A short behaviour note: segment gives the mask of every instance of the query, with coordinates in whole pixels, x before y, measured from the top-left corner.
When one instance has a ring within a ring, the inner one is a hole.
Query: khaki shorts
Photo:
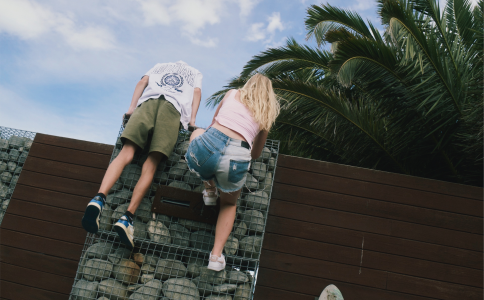
[[[133,142],[143,150],[149,149],[148,153],[154,152],[160,152],[168,157],[170,156],[176,143],[180,127],[180,114],[173,105],[164,98],[165,97],[161,95],[159,99],[149,99],[136,108],[129,120],[120,138],[124,144],[126,139]]]

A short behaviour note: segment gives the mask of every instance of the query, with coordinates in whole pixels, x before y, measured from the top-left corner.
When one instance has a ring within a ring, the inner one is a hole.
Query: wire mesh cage
[[[251,168],[237,204],[237,211],[233,229],[224,248],[227,264],[225,270],[216,272],[206,268],[215,237],[215,225],[195,221],[166,215],[151,213],[151,208],[156,189],[160,184],[201,193],[204,188],[202,181],[193,173],[189,171],[184,156],[188,149],[190,132],[181,129],[173,154],[158,166],[152,185],[135,213],[134,228],[134,236],[135,248],[132,252],[124,247],[113,229],[113,225],[124,213],[128,207],[134,188],[141,175],[142,166],[147,157],[147,153],[136,153],[134,159],[124,170],[122,174],[107,196],[106,205],[100,218],[100,229],[97,235],[88,233],[71,294],[70,299],[103,299],[198,300],[245,300],[252,299],[257,273],[279,148],[279,141],[268,140],[260,157],[251,163]],[[120,136],[124,128],[121,127],[111,160],[117,157],[122,147]]]
[[[2,222],[6,211],[23,167],[34,139],[36,133],[0,126],[0,225]]]

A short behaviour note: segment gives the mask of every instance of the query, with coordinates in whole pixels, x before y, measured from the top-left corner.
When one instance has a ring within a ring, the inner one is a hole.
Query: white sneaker
[[[133,250],[134,246],[134,228],[133,224],[129,222],[129,218],[127,216],[123,215],[114,225],[114,229],[118,234],[122,243],[126,245],[128,249]]]
[[[214,255],[213,256],[211,252],[210,253],[209,263],[207,268],[211,270],[218,271],[224,270],[226,265],[225,258],[223,254],[222,253],[220,257]]]
[[[216,187],[215,190],[216,191],[207,191],[205,188],[203,191],[203,200],[206,206],[212,206],[216,205],[216,202],[218,198],[218,191]]]
[[[342,294],[339,290],[335,285],[328,285],[322,292],[318,300],[344,300]]]

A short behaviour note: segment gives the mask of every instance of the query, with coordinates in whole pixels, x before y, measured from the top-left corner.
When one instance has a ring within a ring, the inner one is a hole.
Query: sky
[[[136,84],[143,75],[157,63],[183,60],[203,73],[202,101],[195,125],[205,127],[209,125],[214,112],[213,108],[204,106],[208,97],[219,90],[242,71],[244,64],[254,56],[268,48],[283,46],[287,38],[294,38],[300,42],[315,46],[314,41],[305,39],[304,20],[308,6],[322,1],[302,0],[111,0],[98,1],[90,0],[77,1],[55,0],[0,0],[0,126],[114,145],[120,127],[122,115],[127,111]],[[354,10],[377,26],[376,2],[365,0],[328,0],[328,4]]]

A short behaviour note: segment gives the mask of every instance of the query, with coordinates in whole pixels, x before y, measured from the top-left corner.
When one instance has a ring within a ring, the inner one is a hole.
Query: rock
[[[24,163],[26,161],[28,154],[27,152],[22,152],[19,157],[19,161],[20,163]]]
[[[124,169],[119,179],[125,186],[134,187],[138,181],[141,175],[141,172],[142,168],[136,164],[128,164]]]
[[[98,288],[99,292],[99,296],[104,296],[109,299],[112,300],[126,300],[127,298],[128,290],[127,292],[127,287],[121,283],[113,279],[108,279],[100,282]]]
[[[161,281],[155,279],[148,282],[134,292],[129,298],[129,300],[158,300],[159,295],[160,296],[162,285]]]
[[[7,194],[8,195],[10,191],[9,192],[9,187],[2,182],[0,180],[0,198],[5,198],[3,199],[7,198]]]
[[[9,183],[11,180],[13,176],[10,172],[4,171],[6,172],[1,173],[0,175],[0,179],[2,182]]]
[[[273,159],[272,156],[268,161],[268,168],[271,172],[272,171],[274,170],[276,165],[276,161],[274,157]]]
[[[91,259],[89,259],[86,263],[83,268],[83,274],[84,278],[90,281],[95,281],[100,280],[104,278],[108,278],[113,270],[113,265],[112,263],[108,261],[95,258]]]
[[[225,283],[227,284],[218,285],[214,285],[213,288],[213,292],[216,293],[230,293],[234,292],[237,288],[237,285],[235,284],[229,284]],[[224,299],[226,298],[221,298]]]
[[[17,167],[17,164],[14,162],[9,162],[8,161],[7,166],[8,171],[14,173]]]
[[[9,157],[8,153],[5,151],[1,151],[0,149],[0,161],[3,160],[7,161]]]
[[[243,204],[245,207],[259,210],[266,210],[268,206],[269,202],[269,197],[267,193],[263,191],[256,191],[245,196],[242,200]]]
[[[19,149],[19,148],[24,146],[25,141],[23,137],[19,137],[19,136],[12,135],[9,139],[8,141],[9,147],[15,149]]]
[[[143,274],[140,279],[140,282],[144,284],[154,279],[155,279],[155,275],[154,273],[152,274]]]
[[[211,225],[209,224],[196,221],[184,219],[179,219],[178,222],[181,225],[185,227],[190,230],[205,230],[210,231],[214,229],[214,225]]]
[[[159,258],[149,254],[145,254],[147,255],[144,255],[144,264],[148,264],[155,267],[157,265]]]
[[[198,277],[200,274],[200,269],[204,267],[206,263],[205,260],[199,258],[191,257],[190,257],[187,262],[187,272],[190,277]]]
[[[206,187],[202,184],[203,185],[200,185],[194,188],[193,191],[196,192],[202,193],[205,188]]]
[[[19,159],[20,155],[20,151],[19,151],[15,149],[11,149],[9,153],[9,160],[12,161],[17,161]]]
[[[14,175],[11,180],[10,185],[11,187],[15,186],[18,181],[19,177],[18,175]]]
[[[114,211],[112,209],[108,204],[105,204],[103,208],[103,210],[100,217],[100,223],[99,228],[100,230],[111,231],[112,227],[112,216]]]
[[[192,280],[192,281],[197,287],[199,291],[200,295],[201,296],[205,296],[210,295],[213,291],[213,285],[210,284],[206,282],[200,281],[200,277],[198,277]]]
[[[260,184],[260,188],[265,192],[268,194],[271,192],[272,182],[272,176],[273,178],[272,172],[267,172],[266,176]]]
[[[120,179],[118,179],[108,193],[108,194],[112,194],[112,193],[121,191],[123,186],[123,183],[118,180]]]
[[[181,261],[176,260],[172,259],[160,259],[158,262],[155,273],[155,277],[159,279],[166,280],[170,278],[183,277],[185,277],[187,273],[187,269],[186,268]]]
[[[173,153],[168,157],[167,161],[167,165],[170,166],[172,166],[179,162],[181,158],[182,157],[175,152],[171,152]]]
[[[148,222],[147,226],[148,234],[151,240],[158,243],[171,243],[171,237],[168,228],[161,222],[152,220]]]
[[[138,239],[147,239],[148,237],[147,229],[147,224],[144,223],[140,221],[136,220],[133,225],[134,229],[133,236]]]
[[[6,199],[8,200],[3,201],[1,205],[1,209],[4,211],[6,211],[8,207],[10,200],[11,199]]]
[[[106,203],[113,207],[126,203],[131,197],[132,196],[132,192],[130,190],[126,189],[122,189],[121,191],[115,192],[106,196]]]
[[[202,180],[194,173],[193,173],[189,170],[187,170],[184,175],[183,180],[185,182],[189,184],[196,185],[200,185],[202,184]]]
[[[108,255],[108,260],[113,263],[116,264],[118,264],[119,263],[121,259],[128,259],[130,256],[131,255],[131,251],[125,248],[118,248],[112,253]]]
[[[86,252],[87,258],[97,258],[101,259],[106,260],[108,256],[113,250],[114,245],[112,243],[104,242],[99,242],[95,244],[94,244],[87,249]]]
[[[252,284],[254,282],[254,278],[252,274],[251,275],[250,271],[245,271],[244,274],[247,275],[248,281],[248,282]]]
[[[181,180],[188,167],[187,164],[185,160],[179,160],[179,162],[174,165],[169,171],[170,178],[172,177],[177,180]]]
[[[127,288],[128,292],[131,293],[143,286],[143,284],[135,284],[133,285],[129,285]]]
[[[154,181],[155,183],[165,185],[168,181],[168,175],[167,173],[162,171],[163,170],[157,170],[155,173],[154,177]]]
[[[239,255],[244,256],[250,258],[258,258],[261,249],[262,243],[262,237],[258,236],[249,236],[240,240],[239,245]]]
[[[144,254],[140,253],[136,253],[134,254],[133,255],[133,261],[139,265],[142,265],[145,259],[145,258]]]
[[[253,162],[252,165],[252,172],[253,176],[259,180],[259,181],[263,179],[265,177],[267,170],[267,165],[261,162]]]
[[[99,283],[97,282],[92,282],[80,279],[75,285],[72,290],[72,294],[70,294],[74,297],[71,299],[80,300],[87,300],[96,298]]]
[[[113,212],[111,218],[113,222],[115,222],[119,220],[124,214],[129,206],[129,203],[125,203],[117,207]]]
[[[247,226],[249,231],[254,232],[262,232],[264,228],[264,215],[260,212],[256,210],[246,210],[241,216],[242,220],[246,223]]]
[[[259,162],[261,162],[266,160],[270,158],[271,156],[271,150],[269,148],[265,147],[264,147],[260,156],[254,161]]]
[[[143,274],[154,274],[155,272],[155,267],[150,265],[151,264],[143,264],[141,268],[142,275]]]
[[[197,249],[201,249],[209,251],[212,249],[214,243],[215,237],[210,233],[206,231],[200,230],[202,231],[198,231],[191,233],[190,238],[190,245],[195,248]]]
[[[3,172],[8,170],[8,164],[5,162],[1,162],[0,160],[0,172]]]
[[[145,223],[151,220],[152,216],[151,210],[152,204],[151,200],[149,198],[145,197],[146,198],[143,198],[139,206],[136,211],[135,216],[141,219]]]
[[[237,251],[239,246],[239,242],[237,238],[236,238],[231,234],[230,234],[224,247],[224,250],[226,254],[231,255],[235,255],[235,254]]]
[[[227,271],[226,282],[228,283],[235,284],[240,283],[244,283],[249,281],[248,277],[245,273],[238,271],[229,271],[228,273]]]
[[[17,175],[21,173],[22,169],[22,167],[21,166],[17,166],[14,172],[14,174],[18,174]],[[1,160],[1,156],[0,158]]]
[[[126,259],[121,259],[119,263],[114,266],[112,274],[115,279],[123,283],[128,284],[128,285],[137,283],[140,273],[140,268],[137,264],[130,260]]]
[[[164,295],[171,300],[200,300],[200,296],[197,287],[194,283],[189,280],[185,278],[172,278],[164,282],[162,289]]]
[[[168,186],[182,189],[191,191],[191,187],[187,184],[182,182],[176,181],[172,181],[174,182],[171,182]]]
[[[199,276],[201,282],[205,282],[216,285],[219,285],[224,283],[226,278],[226,270],[218,271],[211,270],[205,267],[200,269],[200,278]]]
[[[9,147],[9,142],[5,139],[1,139],[0,137],[0,150],[7,150]]]
[[[172,222],[171,223],[171,218],[168,216],[160,214],[156,214],[156,216],[155,220],[160,222],[167,227],[169,227]]]
[[[182,142],[178,144],[175,150],[176,153],[180,155],[185,155],[188,149],[190,142],[189,140]]]
[[[101,297],[96,300],[111,300],[105,297]]]
[[[190,231],[183,226],[178,224],[170,224],[170,234],[172,238],[172,243],[179,246],[188,247],[190,244]]]
[[[251,285],[247,283],[239,285],[238,284],[237,288],[236,292],[235,292],[233,300],[250,300],[251,298]]]
[[[205,300],[232,300],[232,297],[229,295],[211,295],[207,297],[206,296]]]
[[[33,143],[33,140],[29,139],[30,138],[25,138],[24,141],[24,147],[23,145],[24,151],[28,151],[31,147]]]
[[[246,181],[245,186],[250,190],[254,190],[258,189],[259,185],[259,183],[257,179],[253,177],[250,173],[247,173],[246,177]]]
[[[240,240],[242,238],[246,235],[247,231],[247,226],[245,222],[241,221],[235,223],[233,229],[233,233],[236,238]]]
[[[180,260],[180,258],[177,254],[173,253],[161,253],[161,258],[163,259]],[[174,250],[176,251],[176,249],[168,249],[169,251]]]

